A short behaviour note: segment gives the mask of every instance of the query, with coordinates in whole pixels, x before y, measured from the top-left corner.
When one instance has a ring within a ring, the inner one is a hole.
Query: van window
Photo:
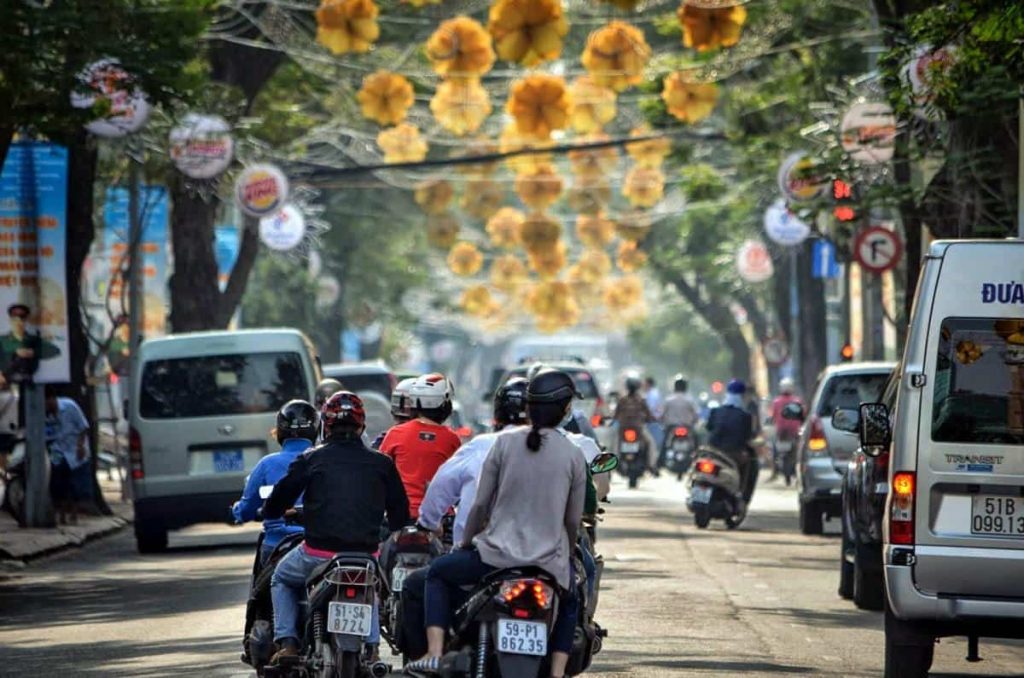
[[[309,397],[301,356],[292,352],[217,355],[148,361],[143,368],[140,403],[140,417],[150,419],[188,418],[274,412],[291,399]]]
[[[939,442],[960,442],[1006,444],[1024,444],[1024,320],[1017,319],[952,317],[943,320],[940,332],[934,390],[932,425],[932,440]]]
[[[878,401],[889,375],[886,371],[877,373],[845,374],[833,375],[826,383],[819,402],[816,414],[821,417],[830,417],[838,409],[858,409],[861,403],[874,403]]]
[[[598,399],[600,396],[597,386],[592,375],[588,370],[582,369],[576,369],[569,367],[559,367],[558,369],[568,374],[572,379],[575,385],[576,390],[581,394],[584,399],[593,400]],[[528,373],[528,368],[515,368],[509,372],[507,378],[501,381],[502,384],[511,379],[517,377],[525,378]]]

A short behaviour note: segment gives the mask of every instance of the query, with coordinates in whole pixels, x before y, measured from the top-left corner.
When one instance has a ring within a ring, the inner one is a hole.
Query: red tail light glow
[[[131,477],[136,480],[143,479],[145,476],[143,464],[141,436],[135,428],[129,428],[129,458]]]
[[[354,587],[347,587],[346,586],[344,596],[349,599],[353,599],[357,596],[358,590]]]
[[[414,545],[423,546],[430,544],[430,534],[422,530],[417,529],[400,532],[395,540],[396,545],[403,546],[410,546]]]
[[[625,429],[623,433],[623,440],[631,443],[637,441],[638,437],[637,431],[633,429]]]
[[[684,426],[675,427],[674,434],[677,437],[684,437],[688,436],[689,432],[688,428]]]
[[[892,495],[890,500],[889,529],[890,542],[894,544],[907,545],[914,545],[914,509],[916,489],[916,480],[914,472],[898,472],[893,476],[892,485]]]
[[[716,474],[718,467],[713,461],[706,459],[702,459],[697,462],[696,467],[698,472],[711,475]]]
[[[499,594],[506,604],[531,604],[540,609],[546,609],[550,607],[553,591],[551,587],[541,581],[533,579],[522,579],[503,582]],[[525,616],[514,610],[515,616],[520,617]]]
[[[823,426],[820,417],[814,416],[809,422],[807,431],[808,439],[807,449],[811,456],[825,456],[828,452],[828,447]]]
[[[456,435],[463,437],[468,437],[472,435],[472,429],[467,426],[463,426],[456,429],[455,430]]]
[[[591,418],[591,425],[595,427],[599,427],[603,420],[602,416],[599,414],[594,414]]]

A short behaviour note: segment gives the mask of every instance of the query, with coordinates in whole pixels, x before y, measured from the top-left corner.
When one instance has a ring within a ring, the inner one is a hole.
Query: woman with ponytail
[[[405,668],[410,673],[436,673],[453,611],[451,600],[461,586],[476,582],[495,569],[536,566],[553,575],[562,590],[557,619],[551,636],[551,678],[562,678],[572,646],[578,604],[572,584],[571,557],[583,511],[587,479],[586,462],[579,450],[558,427],[572,412],[572,398],[577,395],[570,375],[554,369],[543,369],[530,380],[526,396],[530,425],[506,430],[499,434],[482,468],[475,500],[470,512],[459,549],[432,562],[426,582],[426,615],[428,655]]]

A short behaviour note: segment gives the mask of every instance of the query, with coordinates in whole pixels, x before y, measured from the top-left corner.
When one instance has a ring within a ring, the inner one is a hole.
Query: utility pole
[[[129,227],[128,250],[129,263],[128,274],[129,294],[129,375],[126,398],[129,402],[134,399],[132,384],[137,383],[139,375],[138,349],[143,339],[144,303],[143,283],[144,279],[144,265],[142,259],[143,226],[141,218],[139,201],[140,179],[143,148],[142,143],[133,138],[129,147]]]

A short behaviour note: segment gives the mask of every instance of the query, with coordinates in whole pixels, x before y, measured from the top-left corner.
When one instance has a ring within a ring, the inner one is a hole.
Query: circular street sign
[[[170,149],[170,157],[180,171],[191,178],[210,179],[222,173],[230,166],[233,156],[233,143],[230,124],[220,116],[189,113],[183,119],[179,125],[172,129],[169,135]]]
[[[144,92],[136,86],[134,79],[115,58],[105,58],[90,64],[77,75],[77,85],[71,94],[71,106],[77,109],[96,109],[105,111],[104,116],[90,122],[85,126],[88,131],[97,136],[111,138],[122,137],[140,130],[149,118],[151,108]]]
[[[791,246],[798,245],[806,239],[810,232],[810,227],[787,208],[784,200],[778,199],[766,209],[764,216],[764,228],[769,238],[780,245]]]
[[[896,120],[891,107],[884,103],[862,103],[855,103],[845,114],[841,123],[841,142],[843,147],[855,161],[865,164],[878,164],[888,162],[893,157],[896,132]]]
[[[261,241],[268,247],[276,251],[287,251],[293,249],[301,243],[306,233],[306,226],[305,219],[301,211],[293,205],[288,204],[275,214],[261,219],[259,225],[259,233]]]
[[[824,175],[820,161],[809,156],[802,152],[794,152],[785,158],[780,165],[777,174],[777,182],[780,190],[787,199],[792,202],[806,202],[819,197],[828,189],[830,182]]]
[[[896,266],[903,252],[903,243],[896,232],[880,226],[872,226],[860,232],[855,239],[853,247],[853,255],[857,262],[865,269],[877,274],[890,270]]]
[[[785,341],[778,337],[769,337],[762,341],[762,351],[765,361],[771,366],[776,367],[784,363],[788,357],[788,347]]]
[[[770,254],[764,243],[757,240],[747,240],[740,246],[736,256],[736,263],[739,275],[744,280],[751,283],[759,283],[768,280],[773,274],[773,268]]]
[[[287,199],[289,192],[289,186],[287,178],[281,170],[272,164],[255,164],[243,170],[236,180],[235,191],[236,202],[241,210],[251,216],[259,218],[274,214],[279,211]]]

